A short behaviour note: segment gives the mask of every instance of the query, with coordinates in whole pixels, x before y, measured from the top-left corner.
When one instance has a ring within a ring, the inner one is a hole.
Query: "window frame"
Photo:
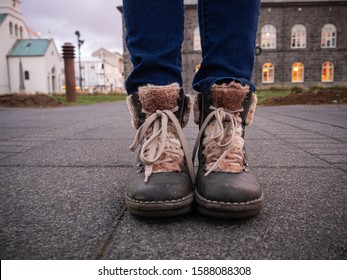
[[[337,46],[337,29],[335,25],[330,23],[328,23],[323,26],[321,30],[321,48],[336,48]],[[331,45],[329,46],[326,45],[328,44],[326,43],[331,42]],[[323,39],[325,39],[325,45],[323,45]],[[327,34],[324,36],[325,32]]]
[[[267,24],[263,26],[261,30],[261,40],[260,44],[262,49],[276,49],[277,47],[277,30],[275,26],[271,24]],[[270,46],[263,45],[263,43],[265,39],[267,39],[269,42],[270,40]],[[270,38],[266,38],[267,37],[268,37]],[[274,46],[271,46],[272,45]]]
[[[330,83],[334,82],[334,72],[335,64],[330,61],[326,61],[322,64],[321,75],[321,82],[326,83]],[[329,69],[330,71],[331,69],[331,74],[325,76],[332,78],[328,80],[323,80],[323,74],[326,69],[327,73],[330,73]]]
[[[291,82],[294,83],[304,83],[305,79],[305,68],[303,63],[298,61],[294,63],[293,62],[291,73]],[[297,79],[298,75],[296,78],[297,80],[294,80],[294,73],[296,72],[300,72],[301,71],[303,73],[301,74],[302,80],[299,80]],[[299,67],[300,68],[296,71],[295,70],[294,71],[295,67]]]
[[[12,37],[14,34],[14,27],[12,22],[13,21],[9,22],[9,33]]]
[[[307,31],[306,27],[302,24],[296,24],[292,27],[291,34],[291,41],[290,43],[291,49],[303,49],[307,48]],[[293,45],[294,42],[294,47]]]
[[[29,81],[30,79],[30,73],[27,69],[25,72],[24,70],[24,80],[25,80]]]
[[[18,31],[18,26],[16,23],[14,27],[15,37],[18,37],[18,33],[19,29]]]
[[[262,83],[265,84],[270,84],[275,82],[275,68],[272,62],[267,62],[263,64],[262,69]],[[265,81],[264,77],[264,73],[267,72],[269,73]],[[267,69],[267,71],[264,71],[264,69]]]

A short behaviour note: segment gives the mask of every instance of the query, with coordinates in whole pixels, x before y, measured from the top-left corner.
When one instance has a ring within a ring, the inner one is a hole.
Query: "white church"
[[[61,58],[53,39],[42,39],[26,25],[21,12],[21,0],[0,0],[0,94],[19,93],[35,94],[36,93],[49,93],[61,92],[63,77],[61,70]]]

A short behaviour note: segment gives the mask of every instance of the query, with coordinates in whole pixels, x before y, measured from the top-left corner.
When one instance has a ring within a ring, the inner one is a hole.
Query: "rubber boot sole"
[[[194,196],[195,195],[191,194],[181,199],[170,201],[140,201],[134,200],[126,196],[125,198],[126,206],[130,213],[136,216],[147,217],[168,217],[179,216],[184,215],[188,213],[192,210],[192,205]]]
[[[259,214],[263,208],[264,200],[263,196],[256,200],[239,203],[220,202],[208,200],[209,199],[204,198],[197,193],[196,194],[197,210],[202,214],[212,217],[224,218],[235,219],[240,219],[253,217]]]

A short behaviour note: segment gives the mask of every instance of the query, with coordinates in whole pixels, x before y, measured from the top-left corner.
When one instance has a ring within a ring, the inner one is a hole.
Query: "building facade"
[[[255,59],[252,81],[259,87],[286,86],[298,85],[308,87],[314,85],[338,85],[347,83],[347,1],[343,0],[336,1],[320,0],[262,0],[257,35],[257,55]],[[197,0],[185,0],[185,20],[184,41],[182,46],[183,82],[184,91],[189,93],[193,92],[191,85],[195,73],[201,61],[201,51],[197,12]],[[129,75],[132,68],[129,52],[124,45],[124,60],[125,78]]]
[[[113,53],[104,48],[100,48],[92,53],[91,57],[81,57],[81,74],[83,91],[92,93],[93,92],[124,92],[124,70],[123,56],[117,53]],[[79,85],[80,81],[79,61],[75,59],[76,85]]]
[[[53,40],[47,39],[19,39],[10,50],[7,55],[8,66],[9,92],[14,93],[25,93],[29,94],[42,93],[46,93],[50,94],[60,92],[62,83],[61,62],[60,55],[55,45]]]
[[[0,0],[0,36],[1,40],[0,47],[0,94],[17,93],[24,93],[33,94],[38,92],[43,93],[61,92],[61,57],[52,39],[40,39],[38,34],[32,31],[24,22],[21,11],[21,0]]]
[[[262,1],[257,36],[257,44],[261,52],[255,59],[253,79],[258,86],[287,86],[300,85],[305,87],[316,85],[324,86],[346,84],[347,80],[347,1]]]

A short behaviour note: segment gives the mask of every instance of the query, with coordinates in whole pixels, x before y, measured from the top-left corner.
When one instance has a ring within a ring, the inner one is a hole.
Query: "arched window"
[[[266,49],[275,49],[276,47],[276,30],[275,26],[269,24],[264,26],[263,26],[261,30],[261,48]]]
[[[23,39],[23,29],[21,26],[19,29],[20,39]]]
[[[334,80],[334,64],[330,62],[324,62],[322,66],[322,70],[321,81],[324,82],[333,82]]]
[[[307,34],[306,29],[304,25],[299,24],[293,26],[291,36],[291,48],[306,48],[306,40]]]
[[[299,83],[304,82],[304,66],[301,62],[297,62],[293,64],[292,69],[292,82],[295,83]]]
[[[29,71],[25,71],[24,74],[24,79],[26,80],[30,80],[30,76]]]
[[[262,83],[274,83],[274,67],[272,63],[266,63],[263,65],[262,72]]]
[[[18,37],[18,27],[16,23],[15,28],[15,36]]]
[[[336,46],[336,42],[337,32],[336,27],[332,24],[327,24],[322,28],[321,41],[321,47],[324,48],[335,48]]]
[[[9,31],[10,35],[13,35],[13,24],[11,21],[9,24]]]
[[[193,50],[198,51],[202,50],[201,49],[200,36],[199,27],[195,28],[194,30],[193,39],[194,37],[193,44]]]

